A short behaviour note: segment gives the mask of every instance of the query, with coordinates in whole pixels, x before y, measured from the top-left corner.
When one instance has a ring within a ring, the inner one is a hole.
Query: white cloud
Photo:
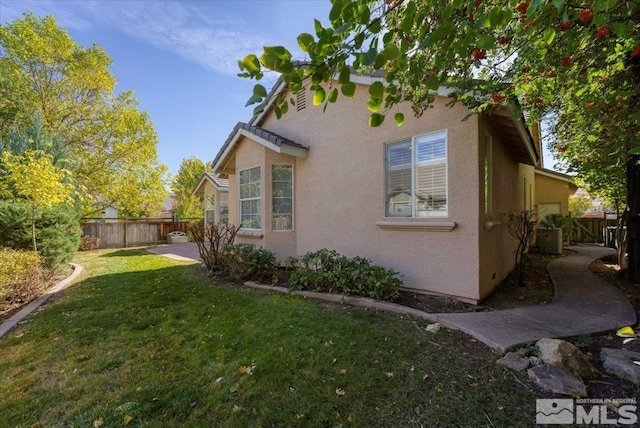
[[[236,62],[250,52],[261,52],[263,46],[274,44],[269,38],[255,35],[246,30],[253,27],[241,17],[230,14],[230,3],[220,2],[182,3],[175,1],[69,1],[65,0],[49,1],[44,0],[26,1],[0,0],[1,20],[12,20],[21,16],[23,11],[30,9],[37,15],[51,14],[55,16],[60,26],[88,32],[103,27],[115,30],[144,41],[159,48],[173,52],[214,72],[234,75],[239,72]]]

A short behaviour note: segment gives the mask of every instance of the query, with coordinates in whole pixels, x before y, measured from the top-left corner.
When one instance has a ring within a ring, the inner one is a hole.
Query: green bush
[[[562,229],[562,233],[563,241],[567,241],[571,242],[574,236],[574,232],[577,228],[577,220],[570,216],[565,217],[559,214],[549,214],[543,218],[540,222],[540,228],[545,229],[555,229],[559,228]]]
[[[79,246],[81,231],[79,223],[80,213],[75,207],[67,204],[61,204],[36,216],[36,237],[43,267],[52,272],[56,271],[60,266],[70,261]],[[32,249],[30,213],[28,204],[23,203],[0,201],[0,246],[28,250]]]
[[[224,249],[224,259],[225,269],[230,278],[237,281],[246,281],[250,280],[265,283],[272,283],[276,281],[278,276],[278,264],[275,254],[263,248],[255,249],[251,244],[227,244]]]
[[[32,251],[14,250],[7,248],[0,248],[0,309],[4,309],[9,306],[29,301],[38,296],[42,289],[41,261],[40,257]]]
[[[368,259],[360,257],[348,258],[332,250],[322,249],[316,252],[310,252],[304,255],[299,261],[296,268],[289,278],[289,284],[293,289],[358,295],[383,300],[393,300],[397,297],[402,281],[398,276],[398,272],[375,265]],[[291,266],[296,264],[289,260]]]

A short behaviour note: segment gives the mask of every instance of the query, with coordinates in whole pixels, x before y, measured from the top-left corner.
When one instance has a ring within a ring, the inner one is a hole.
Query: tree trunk
[[[631,283],[640,284],[640,166],[638,163],[640,160],[640,156],[636,155],[629,155],[627,162],[627,190],[628,208],[626,222],[627,224],[628,278]]]
[[[32,241],[33,250],[36,254],[37,253],[37,249],[36,230],[36,213],[35,209],[33,209],[31,215],[31,221]]]

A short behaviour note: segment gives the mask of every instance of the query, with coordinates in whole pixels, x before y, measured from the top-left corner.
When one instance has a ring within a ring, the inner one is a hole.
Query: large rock
[[[574,397],[579,396],[585,397],[587,394],[585,384],[578,378],[568,371],[560,368],[554,365],[545,364],[528,369],[528,377],[542,388],[555,393]]]
[[[570,372],[584,381],[591,379],[594,373],[594,369],[587,357],[577,348],[572,344],[564,340],[544,338],[536,342],[536,346],[540,349],[540,357],[544,363],[553,365]]]
[[[607,372],[616,376],[621,379],[630,381],[637,385],[640,385],[640,365],[633,364],[633,361],[640,361],[640,353],[621,349],[603,348],[602,347],[600,356],[604,367]]]
[[[495,362],[497,365],[501,365],[515,371],[523,371],[529,367],[529,359],[521,357],[516,352],[510,352]]]

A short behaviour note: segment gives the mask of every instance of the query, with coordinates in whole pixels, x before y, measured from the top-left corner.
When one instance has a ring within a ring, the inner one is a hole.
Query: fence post
[[[124,248],[127,248],[127,217],[125,217],[124,220],[124,235],[123,233]]]

